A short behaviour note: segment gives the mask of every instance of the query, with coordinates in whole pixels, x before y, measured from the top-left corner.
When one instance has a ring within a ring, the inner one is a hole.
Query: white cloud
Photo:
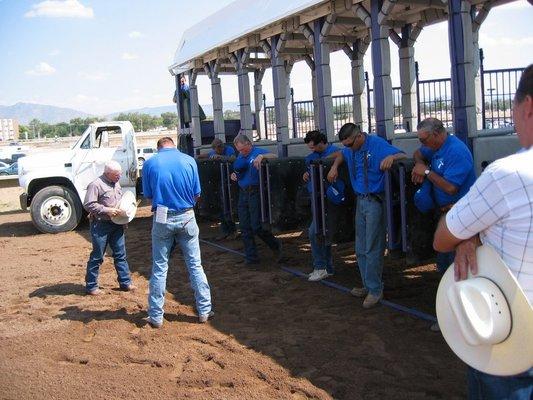
[[[128,34],[129,37],[135,39],[145,37],[143,36],[145,35],[138,31],[133,31]]]
[[[519,1],[515,1],[511,3],[506,4],[500,7],[499,8],[499,9],[504,10],[517,10],[526,9],[530,7],[531,7],[527,0],[521,0]]]
[[[94,18],[94,13],[92,7],[86,7],[77,0],[46,0],[32,6],[31,10],[27,12],[24,16],[28,18],[39,17],[62,18]]]
[[[529,46],[533,45],[533,36],[517,38],[507,37],[504,36],[500,37],[492,37],[486,34],[480,33],[480,37],[479,41],[482,46],[498,46],[513,47],[517,47],[521,48],[525,46]]]
[[[101,81],[105,79],[108,75],[108,74],[100,72],[90,72],[80,71],[79,73],[78,71],[78,76],[83,79],[91,81]]]
[[[99,101],[99,98],[95,96],[89,96],[81,94],[77,94],[74,98],[73,100],[77,103],[83,105],[91,105]]]
[[[56,49],[52,50],[49,54],[49,56],[56,56],[60,54],[61,53],[60,50]]]
[[[138,55],[132,53],[124,52],[122,55],[122,59],[125,60],[133,60],[138,59]]]
[[[28,75],[37,76],[45,76],[54,74],[57,70],[46,62],[40,62],[40,63],[36,65],[33,69],[26,71],[27,76]]]

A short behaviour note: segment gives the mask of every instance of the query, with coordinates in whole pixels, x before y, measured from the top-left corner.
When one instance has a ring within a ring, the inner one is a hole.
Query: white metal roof
[[[176,50],[173,64],[168,68],[175,73],[182,72],[187,69],[187,63],[209,51],[227,44],[248,34],[313,6],[324,2],[324,0],[237,0],[206,18],[185,31]]]

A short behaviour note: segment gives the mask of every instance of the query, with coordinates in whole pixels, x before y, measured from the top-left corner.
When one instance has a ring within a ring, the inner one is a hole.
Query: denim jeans
[[[96,220],[91,222],[90,229],[92,244],[93,248],[88,261],[85,282],[86,280],[86,290],[91,291],[98,288],[98,282],[99,268],[103,261],[107,245],[111,247],[114,259],[114,264],[117,274],[119,284],[121,288],[126,288],[131,284],[131,280],[129,268],[126,257],[124,227],[109,221],[98,221]]]
[[[377,296],[381,294],[383,289],[382,277],[383,261],[385,246],[385,212],[383,204],[370,197],[360,197],[357,198],[355,223],[356,227],[356,231],[355,250],[357,258],[357,262],[361,275],[363,286],[372,294]]]
[[[221,223],[220,228],[221,230],[224,235],[228,235],[234,233],[236,230],[236,226],[234,222],[232,221],[230,216],[225,214],[222,210],[220,214],[220,219]]]
[[[513,376],[495,376],[487,374],[472,368],[468,366],[468,400],[529,400],[533,398],[533,368],[521,374]]]
[[[455,255],[455,251],[451,251],[453,252],[449,252],[443,253],[437,252],[436,257],[436,264],[438,272],[443,275],[451,264],[454,262]]]
[[[333,262],[331,250],[331,245],[327,245],[323,242],[320,242],[317,238],[316,234],[316,230],[314,222],[311,222],[309,229],[309,235],[312,253],[313,261],[313,266],[314,270],[321,269],[325,269],[330,274],[334,274],[333,266]]]
[[[256,235],[264,241],[270,249],[274,251],[278,250],[280,245],[278,241],[271,232],[264,230],[261,223],[260,204],[259,190],[247,191],[241,189],[239,193],[238,213],[239,217],[239,224],[245,249],[245,258],[247,262],[257,262],[259,259],[254,237]]]
[[[149,283],[148,314],[151,320],[157,323],[163,323],[164,305],[169,256],[176,243],[180,246],[190,278],[190,283],[194,293],[198,315],[206,315],[212,310],[211,297],[209,285],[201,263],[201,257],[199,241],[199,230],[193,210],[182,213],[168,211],[166,223],[160,223],[153,219],[152,234],[152,270]]]

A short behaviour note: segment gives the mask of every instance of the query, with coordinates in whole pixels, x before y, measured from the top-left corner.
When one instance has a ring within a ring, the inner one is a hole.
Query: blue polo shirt
[[[245,157],[239,154],[233,164],[233,168],[237,175],[238,179],[238,183],[241,188],[246,188],[250,186],[259,186],[259,171],[252,165],[256,157],[261,154],[266,154],[271,153],[264,149],[253,146],[251,152]]]
[[[144,197],[152,199],[152,211],[159,205],[167,206],[170,210],[182,211],[186,209],[194,207],[196,200],[195,198],[200,195],[201,191],[200,183],[196,161],[191,157],[181,152],[174,148],[162,148],[153,156],[144,163],[142,180]]]
[[[312,161],[326,158],[332,154],[336,152],[341,150],[340,148],[335,146],[331,144],[329,144],[323,152],[320,152],[314,151],[306,156],[305,161],[307,168],[307,172],[309,172],[310,171],[309,167]],[[306,187],[310,194],[312,192],[312,188],[311,181],[308,181]]]
[[[381,162],[388,156],[402,152],[379,136],[371,135],[366,135],[366,139],[363,145],[357,150],[353,150],[349,148],[342,149],[342,154],[349,170],[350,179],[354,192],[358,194],[379,193],[384,192],[384,171],[381,171],[380,166]],[[367,179],[368,187],[366,187],[364,169],[365,157],[367,166]]]
[[[233,156],[235,155],[235,151],[232,146],[226,145],[225,146],[224,151],[222,155],[222,156],[229,157]],[[208,157],[211,158],[218,154],[214,151],[214,149],[209,152],[208,153]]]
[[[424,146],[420,146],[420,151],[423,157],[430,162],[431,170],[458,188],[458,192],[454,195],[449,195],[435,185],[432,185],[435,202],[442,207],[456,202],[465,195],[476,180],[473,158],[469,149],[463,141],[452,135],[449,135],[439,150],[434,151]]]

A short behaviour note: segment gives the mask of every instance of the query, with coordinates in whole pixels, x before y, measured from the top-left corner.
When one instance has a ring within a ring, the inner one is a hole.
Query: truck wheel
[[[142,168],[145,161],[146,160],[142,157],[139,157],[138,160],[138,167],[141,168]]]
[[[76,193],[70,189],[62,186],[52,186],[41,189],[33,198],[30,209],[32,220],[37,229],[44,233],[55,233],[71,231],[79,224],[82,216],[82,205]]]

